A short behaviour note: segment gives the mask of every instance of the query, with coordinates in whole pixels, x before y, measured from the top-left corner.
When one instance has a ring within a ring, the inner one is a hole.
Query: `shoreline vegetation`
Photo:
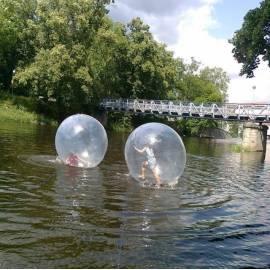
[[[131,132],[132,130],[140,125],[151,122],[160,122],[168,125],[175,129],[181,136],[200,137],[200,134],[207,128],[218,128],[218,121],[191,119],[185,119],[177,120],[172,122],[163,117],[157,117],[153,115],[139,116],[138,115],[126,114],[119,112],[107,112],[106,123],[99,119],[102,112],[98,110],[96,105],[96,109],[90,108],[89,111],[82,111],[74,112],[74,114],[79,113],[84,113],[92,116],[100,120],[107,130],[118,132]],[[46,125],[57,126],[62,121],[55,118],[56,104],[52,104],[49,106],[41,100],[37,100],[33,98],[29,97],[14,95],[7,93],[7,91],[0,91],[0,122],[11,121],[17,123],[28,123]]]
[[[135,128],[143,124],[151,122],[160,122],[170,126],[178,132],[181,136],[194,137],[200,137],[208,129],[218,129],[219,125],[218,121],[191,119],[179,119],[175,121],[170,121],[163,117],[157,117],[153,115],[138,115],[126,114],[119,112],[107,112],[106,120],[104,121],[101,116],[102,112],[98,110],[96,105],[96,109],[90,108],[87,112],[79,111],[73,113],[84,113],[92,116],[98,119],[105,127],[108,131],[119,132],[130,132]],[[49,106],[41,100],[36,101],[34,98],[9,94],[5,91],[0,91],[0,123],[8,121],[16,123],[27,123],[43,125],[49,125],[55,127],[57,127],[61,121],[53,117],[56,110],[56,104],[54,103]],[[234,146],[233,152],[239,152],[244,151],[240,146]],[[237,138],[235,127],[231,127],[230,134]]]
[[[47,125],[57,126],[57,121],[42,114],[36,111],[37,107],[36,102],[32,99],[28,97],[14,96],[3,93],[0,92],[0,122],[10,121],[18,123],[29,123]]]

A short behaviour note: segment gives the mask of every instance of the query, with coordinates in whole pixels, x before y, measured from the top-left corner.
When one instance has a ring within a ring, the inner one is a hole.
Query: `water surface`
[[[156,268],[219,268],[270,267],[270,209],[270,159],[268,155],[264,158],[261,153],[232,153],[229,141],[216,141],[192,139],[185,139],[185,144],[188,152],[186,169],[180,183],[173,189],[159,189],[143,188],[127,176],[128,172],[124,160],[123,151],[127,135],[123,134],[109,134],[109,148],[104,160],[98,168],[88,170],[61,166],[54,166],[39,159],[48,160],[55,157],[54,141],[55,129],[42,126],[21,125],[8,123],[1,123],[0,131],[0,267],[5,268]]]

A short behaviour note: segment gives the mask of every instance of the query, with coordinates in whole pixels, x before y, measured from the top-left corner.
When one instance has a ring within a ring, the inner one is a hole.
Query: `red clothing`
[[[74,154],[72,154],[74,153],[70,154],[66,160],[66,164],[72,166],[78,166],[79,161],[78,157]]]

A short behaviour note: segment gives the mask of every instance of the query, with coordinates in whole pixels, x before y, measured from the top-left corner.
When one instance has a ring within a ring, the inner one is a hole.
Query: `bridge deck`
[[[265,122],[270,122],[270,104],[242,104],[230,103],[218,104],[214,103],[204,104],[197,104],[189,102],[158,100],[120,99],[104,99],[100,104],[101,107],[108,111],[119,111],[140,114],[147,114],[160,115],[179,118],[192,118],[211,119],[229,121],[242,121]]]

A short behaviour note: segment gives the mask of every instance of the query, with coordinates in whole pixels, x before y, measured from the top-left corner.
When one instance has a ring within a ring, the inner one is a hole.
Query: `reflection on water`
[[[55,130],[36,126],[22,126],[18,129],[17,125],[6,124],[0,127],[0,145],[1,149],[0,164],[0,228],[1,232],[0,247],[0,257],[1,267],[90,268],[164,268],[192,268],[214,267],[218,268],[259,267],[269,267],[270,221],[269,201],[270,183],[269,179],[270,161],[268,154],[264,159],[261,153],[232,153],[228,142],[191,139],[186,139],[185,144],[188,152],[186,169],[178,185],[173,189],[161,189],[141,188],[136,182],[129,178],[123,155],[123,150],[127,136],[123,134],[109,134],[109,149],[104,161],[98,168],[92,169],[74,168],[51,162],[55,157],[54,142]]]

